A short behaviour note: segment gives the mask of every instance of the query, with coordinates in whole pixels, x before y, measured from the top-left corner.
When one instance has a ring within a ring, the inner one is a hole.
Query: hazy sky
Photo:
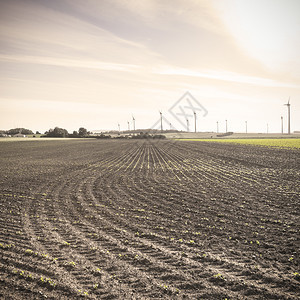
[[[294,0],[109,0],[0,0],[0,129],[19,127],[42,131],[58,126],[73,131],[82,126],[90,130],[99,129],[117,129],[120,122],[121,129],[127,129],[127,121],[131,121],[134,114],[137,128],[149,128],[158,120],[160,109],[166,119],[174,124],[168,109],[188,90],[209,113],[204,117],[199,116],[198,130],[215,132],[217,120],[221,131],[225,131],[225,119],[228,119],[228,131],[244,132],[247,119],[249,132],[266,132],[267,122],[270,132],[280,132],[280,117],[283,115],[286,129],[287,108],[283,105],[291,96],[292,131],[300,129],[300,0]],[[184,129],[177,124],[179,130]]]

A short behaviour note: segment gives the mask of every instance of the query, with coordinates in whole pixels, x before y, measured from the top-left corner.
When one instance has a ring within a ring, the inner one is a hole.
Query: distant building
[[[12,136],[15,137],[19,137],[26,138],[27,136],[23,134],[19,133],[16,134]]]

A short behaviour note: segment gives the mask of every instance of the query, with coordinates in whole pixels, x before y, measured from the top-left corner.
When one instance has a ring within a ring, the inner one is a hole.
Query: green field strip
[[[287,148],[300,148],[300,139],[177,139],[175,140],[184,141],[191,141],[208,142],[229,143],[241,144],[248,145],[253,145],[270,147]]]

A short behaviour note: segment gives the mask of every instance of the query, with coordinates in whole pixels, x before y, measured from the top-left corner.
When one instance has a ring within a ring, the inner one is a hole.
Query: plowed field
[[[0,299],[74,299],[82,297],[94,299],[149,299],[153,298],[196,299],[300,299],[299,253],[300,151],[241,145],[200,142],[169,141],[99,140],[74,140],[46,141],[0,142]]]

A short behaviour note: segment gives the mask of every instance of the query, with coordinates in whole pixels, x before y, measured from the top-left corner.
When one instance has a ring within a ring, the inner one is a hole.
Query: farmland
[[[299,245],[300,177],[300,150],[221,143],[190,141],[104,140],[76,140],[14,141],[0,144],[0,295],[8,299],[74,299],[84,297],[88,299],[149,299],[153,298],[196,299],[299,299],[300,291]]]
[[[267,138],[260,139],[254,138],[255,139],[250,138],[250,139],[245,138],[241,139],[229,139],[228,138],[224,139],[181,139],[184,141],[207,141],[211,142],[228,143],[244,144],[249,145],[253,145],[270,147],[287,148],[300,148],[300,139],[298,138],[286,138],[288,139],[282,138],[271,138],[273,139]]]

